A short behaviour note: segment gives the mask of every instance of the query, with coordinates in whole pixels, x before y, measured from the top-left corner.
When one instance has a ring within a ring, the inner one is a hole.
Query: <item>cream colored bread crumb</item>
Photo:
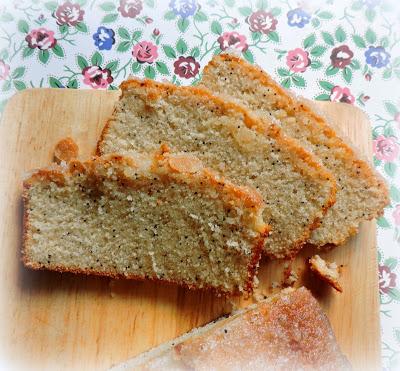
[[[351,370],[351,366],[340,350],[329,322],[316,300],[306,288],[285,290],[265,300],[241,310],[227,318],[223,318],[200,328],[195,329],[173,340],[112,368],[111,371],[138,370],[145,371],[155,370],[176,371],[199,370],[249,370],[256,371],[317,370],[326,371]]]
[[[54,158],[56,162],[60,164],[62,162],[68,163],[69,162],[74,159],[77,159],[79,154],[79,149],[77,145],[72,138],[68,137],[61,140],[56,144],[54,152]]]
[[[335,262],[328,262],[323,259],[317,254],[309,259],[310,269],[320,278],[341,293],[343,290],[339,281],[340,275],[339,268]]]
[[[215,94],[220,94],[244,105],[260,118],[268,121],[272,124],[278,123],[286,135],[296,139],[306,148],[314,153],[328,170],[332,172],[338,184],[336,202],[328,211],[326,215],[322,220],[321,226],[313,231],[309,242],[319,246],[327,244],[340,244],[357,231],[360,222],[374,218],[382,214],[384,207],[389,203],[388,190],[382,178],[375,172],[370,164],[363,160],[338,136],[325,119],[316,113],[307,103],[291,94],[280,86],[266,73],[261,69],[248,63],[242,59],[232,55],[222,54],[213,58],[203,71],[201,86],[208,88]]]
[[[118,278],[158,280],[172,282],[192,288],[211,288],[220,293],[235,294],[245,291],[251,292],[254,278],[264,241],[269,229],[262,219],[263,205],[261,196],[255,191],[234,185],[207,168],[196,158],[182,154],[172,155],[166,153],[153,156],[146,155],[138,156],[134,159],[113,154],[85,162],[71,161],[67,168],[55,168],[39,170],[24,182],[23,194],[25,215],[23,258],[25,265],[31,268],[101,275]]]
[[[254,187],[261,193],[266,204],[264,219],[272,228],[272,233],[265,247],[265,252],[272,257],[285,257],[295,255],[302,245],[309,237],[312,229],[318,226],[319,221],[335,199],[335,183],[331,175],[317,161],[315,157],[291,140],[284,137],[278,127],[266,127],[263,122],[251,116],[244,108],[216,97],[203,89],[188,87],[179,87],[147,80],[129,80],[121,84],[122,94],[112,117],[104,129],[97,150],[102,154],[113,152],[128,154],[134,151],[145,152],[157,150],[161,144],[167,144],[173,151],[191,153],[198,157],[209,167],[218,171],[236,183]]]

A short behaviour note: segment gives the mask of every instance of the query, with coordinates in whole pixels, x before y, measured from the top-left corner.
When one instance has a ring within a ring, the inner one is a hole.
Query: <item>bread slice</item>
[[[172,341],[119,365],[112,367],[111,371],[136,370],[173,370],[177,371],[190,370],[332,370],[350,370],[351,366],[340,350],[328,320],[316,301],[307,289],[300,288],[296,290],[287,289],[268,299],[238,312],[231,316],[192,331]]]
[[[332,287],[336,289],[339,292],[343,292],[343,289],[339,281],[340,275],[339,268],[335,262],[328,262],[323,259],[318,255],[313,255],[309,260],[309,264],[311,271],[315,273],[317,277],[326,282]]]
[[[220,172],[236,183],[255,187],[260,191],[266,204],[264,219],[273,228],[265,249],[266,253],[275,257],[286,257],[294,255],[308,238],[327,208],[333,204],[335,197],[335,184],[330,173],[317,163],[313,156],[291,140],[284,137],[278,127],[267,127],[260,121],[250,115],[244,108],[216,97],[203,89],[191,87],[178,87],[173,85],[132,79],[121,84],[122,94],[113,116],[104,128],[101,139],[98,144],[98,152],[102,154],[117,152],[125,154],[135,151],[141,152],[154,151],[162,144],[166,144],[174,151],[192,153],[203,161],[207,166]]]
[[[35,269],[47,269],[131,279],[147,279],[171,282],[194,288],[211,288],[220,293],[235,294],[245,291],[251,291],[262,248],[269,229],[262,219],[263,205],[261,196],[253,190],[235,185],[203,166],[201,162],[192,156],[182,155],[157,154],[153,156],[138,156],[134,159],[114,154],[84,162],[73,160],[65,168],[55,167],[36,171],[25,181],[23,194],[25,214],[23,260],[26,266]]]
[[[301,99],[297,98],[281,87],[259,67],[250,64],[236,56],[225,54],[214,57],[204,70],[201,85],[210,89],[213,93],[227,96],[244,105],[259,117],[274,123],[278,122],[285,134],[298,140],[303,146],[317,155],[325,167],[333,173],[338,184],[338,189],[335,205],[329,209],[319,228],[313,231],[310,242],[319,246],[329,244],[342,244],[348,237],[356,232],[361,221],[371,219],[382,214],[385,206],[389,203],[388,190],[383,180],[366,161],[362,160],[335,132],[324,118],[314,112],[308,103]]]

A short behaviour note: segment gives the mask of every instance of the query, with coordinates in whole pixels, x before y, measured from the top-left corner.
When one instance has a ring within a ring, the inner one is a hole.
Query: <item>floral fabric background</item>
[[[379,277],[381,309],[383,365],[388,369],[400,369],[400,291],[399,284],[400,262],[400,173],[399,165],[400,111],[400,4],[395,0],[322,0],[308,1],[286,0],[170,0],[166,1],[156,0],[16,0],[0,3],[0,106],[3,110],[9,97],[21,90],[32,87],[107,89],[117,89],[119,83],[131,74],[152,79],[167,80],[177,84],[194,84],[201,78],[201,70],[212,56],[230,47],[239,51],[247,61],[261,65],[285,87],[313,99],[343,102],[361,107],[369,115],[372,125],[374,164],[387,180],[390,188],[391,202],[383,217],[378,219]]]

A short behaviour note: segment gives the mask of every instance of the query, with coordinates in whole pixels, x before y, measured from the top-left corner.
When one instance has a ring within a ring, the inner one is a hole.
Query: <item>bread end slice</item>
[[[351,366],[340,350],[329,322],[316,300],[306,288],[295,289],[287,289],[261,302],[238,311],[230,316],[196,329],[119,365],[112,367],[111,371],[136,370],[207,370],[222,369],[265,370],[288,370],[288,364],[291,370],[350,370]]]

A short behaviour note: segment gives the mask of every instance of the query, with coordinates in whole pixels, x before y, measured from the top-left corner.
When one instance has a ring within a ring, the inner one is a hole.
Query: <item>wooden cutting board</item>
[[[21,232],[21,182],[25,171],[51,164],[54,144],[62,137],[71,136],[78,142],[83,159],[92,154],[97,139],[106,119],[112,112],[118,92],[34,89],[21,92],[10,100],[1,119],[0,130],[0,247],[0,338],[0,360],[11,368],[29,367],[30,370],[73,369],[85,370],[104,369],[218,317],[231,309],[230,301],[202,292],[191,292],[174,286],[144,282],[131,282],[42,271],[36,272],[24,268],[20,262]],[[360,233],[344,246],[320,255],[343,265],[342,280],[344,291],[341,295],[324,284],[316,281],[305,267],[305,258],[314,254],[310,248],[304,250],[294,264],[300,278],[298,285],[304,284],[311,289],[327,313],[342,349],[356,369],[376,369],[380,363],[380,335],[375,222],[365,222],[360,229]],[[347,104],[318,103],[319,108],[331,118],[365,155],[372,158],[369,122],[363,112]],[[262,293],[270,293],[271,282],[281,280],[283,264],[262,261],[259,278]],[[236,300],[236,304],[245,305],[245,300]]]

